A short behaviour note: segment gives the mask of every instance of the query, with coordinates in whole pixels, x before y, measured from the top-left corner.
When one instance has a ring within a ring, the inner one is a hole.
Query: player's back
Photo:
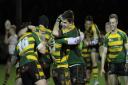
[[[21,66],[29,62],[36,61],[38,56],[37,57],[37,53],[36,46],[38,45],[39,41],[38,41],[34,38],[38,38],[39,37],[35,35],[37,34],[32,32],[27,32],[29,33],[26,33],[22,36],[20,38],[17,45],[16,49],[18,53],[17,53],[19,56],[20,60],[20,64]]]

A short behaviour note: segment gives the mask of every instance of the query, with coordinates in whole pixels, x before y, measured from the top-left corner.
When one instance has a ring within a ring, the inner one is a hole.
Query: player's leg
[[[49,79],[50,77],[50,67],[51,69],[50,63],[48,66],[48,63],[43,64],[45,63],[40,63],[44,73],[46,77],[46,79]],[[46,66],[46,64],[47,64],[47,65]]]
[[[124,66],[126,67],[125,74],[125,81],[126,85],[128,85],[128,65]]]
[[[105,79],[105,81],[106,85],[109,85],[108,78],[108,62],[106,60],[104,68],[105,70],[105,75],[104,73]]]
[[[8,55],[7,64],[6,62],[5,71],[5,77],[3,85],[6,85],[8,80],[10,76],[11,68],[12,64],[11,66],[11,57],[12,56]]]
[[[117,85],[117,83],[118,83],[116,79],[118,79],[115,77],[118,77],[114,74],[110,74],[109,73],[108,78],[109,85]]]
[[[78,66],[78,72],[79,76],[78,77],[78,85],[80,84],[81,85],[85,85],[86,79],[86,74],[85,69],[86,71],[86,66],[84,64],[80,64],[82,65]]]
[[[116,73],[115,64],[109,63],[108,72],[108,79],[109,85],[118,85],[118,79]]]
[[[32,83],[34,83],[31,79],[29,75],[28,68],[26,67],[22,67],[24,68],[20,68],[22,72],[21,71],[21,76],[23,85],[35,85]]]
[[[15,85],[23,85],[22,78],[21,79],[20,69],[18,68],[16,68],[16,76]]]
[[[70,66],[71,79],[72,85],[85,85],[85,74],[86,76],[84,68],[85,66],[81,64],[78,65],[75,65],[71,67]]]
[[[125,76],[125,84],[128,85],[128,76]]]
[[[70,72],[68,68],[61,68],[60,71],[61,69],[60,74],[62,75],[58,76],[61,78],[59,78],[61,82],[61,85],[71,85],[70,74]]]
[[[56,85],[61,85],[61,82],[59,80],[59,75],[62,75],[60,74],[59,74],[59,70],[57,68],[53,67],[52,70],[52,77],[55,84]]]
[[[98,73],[99,71],[97,63],[97,57],[96,50],[97,49],[93,48],[91,54],[92,66],[92,73],[95,80],[94,84],[95,82],[95,85],[98,85],[99,84],[98,77]]]
[[[37,85],[42,85],[40,84],[44,85],[48,85],[47,84],[44,73],[41,67],[41,66],[38,61],[35,61],[31,62],[25,65],[20,68],[21,72],[22,82],[23,80],[23,85],[32,85],[36,84]]]
[[[15,85],[23,85],[22,82],[22,78],[17,78],[15,82]]]
[[[126,85],[127,84],[125,80],[126,76],[126,74],[125,63],[120,63],[116,65],[116,69],[118,77],[119,82],[118,80],[119,84],[123,85],[124,83]]]
[[[47,83],[46,79],[42,79],[37,81],[36,80],[35,85],[47,85]]]
[[[89,57],[85,57],[87,58],[84,58],[86,66],[85,72],[86,76],[85,74],[86,80],[86,85],[89,85],[91,76],[91,71],[92,67],[91,58]]]
[[[45,75],[41,66],[39,63],[40,62],[34,62],[32,66],[31,65],[33,72],[31,73],[31,77],[35,78],[34,79],[34,81],[35,85],[47,85],[47,83]],[[34,67],[34,65],[35,65],[35,66]]]
[[[70,74],[69,69],[67,68],[56,68],[55,70],[55,67],[52,71],[53,78],[55,85],[71,85]]]

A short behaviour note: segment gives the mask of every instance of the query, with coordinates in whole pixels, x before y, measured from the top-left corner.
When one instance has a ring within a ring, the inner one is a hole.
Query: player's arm
[[[101,60],[101,71],[105,70],[104,69],[105,62],[107,53],[107,47],[105,47],[104,46],[102,55]]]
[[[46,41],[42,41],[39,36],[38,33],[33,32],[32,34],[35,40],[35,43],[37,47],[37,49],[40,53],[45,54],[46,50]]]
[[[101,58],[101,76],[103,72],[104,74],[104,71],[105,73],[104,68],[105,63],[107,52],[108,47],[107,49],[108,46],[108,41],[106,37],[105,37],[103,50]]]
[[[76,37],[71,37],[67,38],[57,39],[57,43],[58,42],[62,44],[75,45],[80,43],[84,38],[84,35],[81,31],[80,36]]]
[[[19,54],[19,48],[16,44],[14,55],[15,56],[13,62],[12,60],[12,65],[16,65],[20,59]]]
[[[124,34],[124,46],[126,50],[126,64],[128,64],[128,38],[126,34]]]
[[[37,46],[37,49],[40,53],[45,54],[46,52],[46,43],[47,42],[43,41]]]
[[[56,21],[54,25],[53,31],[53,35],[56,37],[59,37],[60,35],[59,25],[61,20],[61,14],[56,20]]]
[[[98,44],[98,34],[96,30],[97,29],[93,27],[92,29],[93,33],[93,39],[94,40],[90,41],[89,45],[94,45]]]
[[[128,63],[128,43],[125,44],[126,54],[126,63]]]
[[[8,44],[8,30],[6,30],[5,35],[4,43],[7,44]]]

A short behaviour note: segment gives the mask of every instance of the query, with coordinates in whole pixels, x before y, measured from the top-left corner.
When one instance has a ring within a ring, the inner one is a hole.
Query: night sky
[[[75,22],[77,26],[78,27],[83,29],[84,21],[85,16],[87,15],[91,15],[94,17],[94,21],[96,22],[99,27],[99,29],[103,30],[104,28],[104,23],[108,21],[108,16],[112,13],[117,13],[119,17],[119,27],[122,29],[127,30],[128,26],[128,0],[22,0],[22,22],[32,21],[32,24],[37,25],[38,23],[38,17],[42,15],[43,14],[47,15],[50,20],[50,24],[49,28],[52,28],[56,19],[59,14],[64,12],[66,10],[70,9],[74,11],[75,17]],[[4,32],[4,22],[6,19],[10,19],[13,24],[17,24],[18,22],[17,17],[18,19],[17,13],[16,11],[18,6],[17,5],[17,1],[19,0],[0,0],[0,30],[1,30],[0,34],[3,34]]]

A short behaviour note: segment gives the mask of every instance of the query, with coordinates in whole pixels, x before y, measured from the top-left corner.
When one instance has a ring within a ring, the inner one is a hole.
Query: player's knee
[[[46,79],[42,79],[37,81],[36,80],[35,85],[47,85],[47,83]]]
[[[16,81],[15,85],[23,85],[22,82],[22,78],[17,78]]]

